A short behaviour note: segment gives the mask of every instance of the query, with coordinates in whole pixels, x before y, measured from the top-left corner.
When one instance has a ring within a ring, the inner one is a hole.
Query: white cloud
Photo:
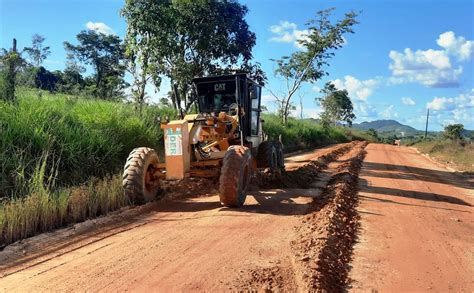
[[[450,87],[457,86],[459,77],[462,72],[462,67],[452,68],[450,60],[446,52],[441,50],[434,50],[430,49],[425,51],[421,50],[413,51],[409,48],[406,48],[403,53],[391,50],[388,56],[392,59],[392,63],[389,66],[392,72],[393,77],[392,82],[396,83],[411,82],[417,82],[429,87]]]
[[[298,30],[296,24],[288,21],[280,21],[278,25],[272,25],[269,30],[275,35],[269,40],[276,42],[293,43],[295,47],[300,48],[298,49],[303,49],[303,46],[298,41],[304,40],[308,38],[309,30]]]
[[[320,87],[315,85],[315,86],[312,87],[312,90],[315,92],[320,93],[321,89]]]
[[[449,31],[440,35],[437,40],[437,44],[445,49],[448,53],[453,55],[457,57],[460,61],[469,60],[474,52],[474,41],[468,40],[461,36],[457,37],[453,31]]]
[[[93,22],[89,21],[86,25],[87,29],[96,31],[103,34],[110,35],[115,34],[115,33],[109,26],[102,22]]]
[[[398,113],[396,112],[394,112],[394,105],[390,105],[380,113],[380,116],[383,118],[388,119],[392,118],[396,118],[398,117]]]
[[[432,101],[427,103],[427,108],[434,110],[453,110],[459,108],[474,108],[474,94],[461,94],[458,96],[453,98],[439,97],[435,97]]]
[[[348,91],[350,98],[355,98],[361,101],[366,101],[368,97],[373,94],[374,89],[378,86],[378,81],[374,79],[365,80],[361,81],[354,77],[349,75],[346,75],[343,80],[337,79],[331,82],[339,89],[345,89]]]
[[[388,68],[392,71],[392,78],[390,79],[392,83],[402,83],[409,82],[418,83],[430,87],[457,87],[459,84],[459,78],[463,71],[463,67],[460,65],[453,66],[450,56],[456,56],[459,62],[469,60],[474,51],[474,41],[468,41],[463,37],[456,37],[452,31],[441,34],[437,40],[437,44],[444,49],[440,50],[429,49],[427,50],[413,50],[409,48],[405,48],[402,53],[391,49],[389,56],[392,61]]]
[[[408,97],[402,97],[401,99],[403,104],[405,105],[409,105],[412,106],[416,104],[416,103],[412,98]]]
[[[435,111],[436,116],[437,120],[441,121],[443,116],[449,116],[443,120],[443,124],[461,123],[470,128],[474,128],[474,92],[472,91],[466,94],[461,94],[455,97],[436,97],[431,101],[427,103],[427,107],[431,110]]]
[[[378,117],[378,112],[375,107],[368,103],[364,101],[357,101],[353,103],[354,107],[354,112],[356,115],[358,120],[373,120]]]

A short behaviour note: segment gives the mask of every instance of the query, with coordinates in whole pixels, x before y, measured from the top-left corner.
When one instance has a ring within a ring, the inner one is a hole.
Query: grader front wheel
[[[125,193],[133,204],[140,204],[154,200],[159,188],[159,180],[156,176],[156,167],[159,162],[158,156],[152,148],[141,147],[133,150],[128,157],[124,168],[123,179],[123,186]]]
[[[221,171],[219,193],[221,204],[228,207],[238,207],[243,205],[245,201],[248,187],[252,170],[251,163],[251,152],[247,147],[239,146],[230,146],[223,159],[223,165]]]

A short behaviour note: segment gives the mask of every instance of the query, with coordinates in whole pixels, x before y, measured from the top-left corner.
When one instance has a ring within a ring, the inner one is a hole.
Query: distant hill
[[[399,136],[409,136],[418,135],[424,132],[419,130],[418,130],[410,126],[402,124],[397,121],[393,120],[377,120],[369,122],[363,122],[359,124],[353,124],[353,128],[359,129],[365,131],[371,128],[375,129],[378,133],[382,135],[393,134]]]

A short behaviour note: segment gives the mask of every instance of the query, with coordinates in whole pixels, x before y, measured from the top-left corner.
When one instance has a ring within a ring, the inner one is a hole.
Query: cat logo
[[[225,85],[227,84],[223,83],[216,83],[214,86],[214,91],[225,91]]]

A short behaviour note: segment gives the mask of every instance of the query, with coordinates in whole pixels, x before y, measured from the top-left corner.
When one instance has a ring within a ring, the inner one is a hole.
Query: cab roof
[[[246,79],[247,81],[256,85],[260,85],[257,82],[249,78],[246,73],[238,73],[236,74],[218,75],[202,77],[198,77],[193,79],[192,82],[197,82],[195,83],[204,82],[209,82],[225,80],[234,79],[238,77],[242,79]]]

